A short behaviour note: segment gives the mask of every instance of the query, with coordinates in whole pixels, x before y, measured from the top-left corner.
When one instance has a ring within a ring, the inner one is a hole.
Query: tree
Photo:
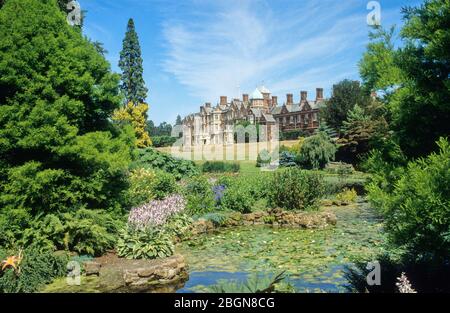
[[[402,80],[402,74],[400,69],[395,63],[395,57],[396,53],[394,45],[395,26],[392,26],[388,31],[379,26],[375,26],[369,34],[370,43],[368,44],[367,49],[359,63],[359,69],[363,84],[363,87],[366,93],[369,94],[374,91],[381,91],[385,94],[392,93]]]
[[[152,142],[148,133],[146,130],[146,113],[148,110],[148,105],[144,103],[138,105],[134,105],[134,104],[130,102],[124,107],[119,109],[115,112],[113,116],[113,120],[126,124],[131,124],[134,130],[137,139],[136,144],[138,148],[145,148],[151,146]]]
[[[321,111],[321,116],[330,127],[337,129],[341,128],[344,121],[347,119],[348,113],[357,104],[363,107],[370,101],[370,97],[364,93],[358,81],[344,80],[333,86],[333,92],[331,98],[327,102],[325,107]]]
[[[399,88],[393,97],[389,105],[392,116],[392,126],[396,137],[403,151],[410,157],[424,156],[437,148],[432,144],[442,136],[448,136],[450,132],[450,37],[450,1],[429,0],[419,7],[404,9],[405,26],[400,33],[405,45],[397,52],[396,63],[401,70],[404,78]]]
[[[141,50],[137,33],[136,33],[133,19],[129,19],[129,20],[125,37],[123,41],[123,49],[120,54],[119,66],[122,71],[122,84],[121,88],[125,96],[127,103],[132,102],[135,106],[145,102],[148,90],[145,86],[145,83],[143,77],[143,61],[141,55]]]
[[[182,119],[180,115],[177,115],[177,116],[176,120],[175,125],[182,125]]]
[[[331,141],[329,137],[324,133],[319,133],[313,136],[312,136],[305,139],[303,145],[301,146],[300,153],[298,157],[298,163],[306,168],[317,169],[323,169],[330,161],[334,160],[335,155],[336,151],[336,146]]]
[[[42,213],[72,211],[83,208],[94,209],[120,209],[123,203],[122,193],[127,187],[126,171],[129,164],[134,143],[129,129],[119,130],[110,121],[112,113],[120,105],[119,86],[119,77],[111,72],[109,64],[79,31],[69,26],[54,0],[8,0],[0,12],[0,194],[0,215],[8,215],[20,230],[27,226],[18,222]]]
[[[371,150],[380,146],[388,136],[388,126],[383,113],[383,105],[374,99],[371,104],[364,109],[357,104],[348,114],[347,120],[343,122],[343,125],[341,129],[342,137],[336,142],[340,145],[339,152],[339,158],[349,163],[354,163]]]

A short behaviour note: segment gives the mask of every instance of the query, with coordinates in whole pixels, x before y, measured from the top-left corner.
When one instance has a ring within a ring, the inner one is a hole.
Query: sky
[[[242,97],[243,93],[251,94],[257,86],[265,85],[278,99],[280,105],[285,101],[287,93],[292,93],[297,102],[301,90],[308,90],[308,98],[314,99],[316,87],[324,88],[326,97],[331,95],[332,85],[344,79],[359,79],[358,64],[368,42],[369,27],[367,21],[369,0],[156,0],[78,0],[82,9],[87,11],[83,32],[91,39],[101,41],[108,52],[106,56],[114,72],[120,72],[118,62],[128,19],[133,17],[140,41],[144,63],[144,79],[149,90],[147,101],[150,105],[149,118],[158,124],[164,121],[174,123],[177,115],[185,116],[198,111],[205,102],[217,103],[220,96],[226,96],[230,99]],[[381,26],[402,25],[401,7],[420,4],[421,0],[381,0]]]

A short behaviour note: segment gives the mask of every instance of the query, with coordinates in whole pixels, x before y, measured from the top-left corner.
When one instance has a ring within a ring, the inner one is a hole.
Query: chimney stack
[[[243,94],[243,102],[248,102],[249,100],[249,95],[247,94]]]
[[[323,88],[317,88],[316,91],[316,100],[321,100],[325,99],[323,97]]]
[[[293,103],[293,94],[287,94],[287,101],[286,105],[292,105]]]
[[[272,107],[276,107],[278,104],[278,97],[276,96],[272,96]]]
[[[226,107],[227,103],[227,97],[225,96],[221,96],[220,99],[220,105],[223,106],[225,105]]]
[[[301,102],[306,102],[307,100],[307,91],[301,91]]]

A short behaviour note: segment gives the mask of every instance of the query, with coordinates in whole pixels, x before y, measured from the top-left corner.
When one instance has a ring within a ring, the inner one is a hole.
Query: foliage
[[[343,191],[336,196],[336,200],[343,204],[348,204],[353,203],[356,201],[357,197],[357,192],[353,189],[344,189],[344,191]]]
[[[225,191],[223,198],[221,200],[221,207],[225,210],[237,211],[241,213],[251,213],[254,201],[247,189],[239,188],[239,185],[233,185]]]
[[[163,147],[169,147],[173,145],[177,140],[177,138],[169,136],[155,136],[157,137],[152,137],[152,146],[156,148]]]
[[[115,121],[122,125],[125,124],[129,124],[133,127],[137,140],[135,145],[139,148],[144,148],[152,145],[152,141],[149,135],[146,130],[146,123],[147,117],[148,105],[144,103],[135,104],[129,101],[128,104],[114,112],[113,119]]]
[[[19,264],[20,271],[16,271],[12,268],[8,268],[3,271],[0,268],[0,293],[31,293],[37,291],[46,284],[58,277],[63,277],[66,273],[66,268],[68,257],[64,255],[60,255],[58,256],[47,250],[43,251],[34,247],[29,247],[22,251],[22,256],[23,258]],[[19,251],[13,250],[8,250],[10,251],[0,249],[0,260],[4,260],[11,255],[17,255]]]
[[[279,165],[283,167],[293,167],[297,166],[297,156],[290,152],[284,151],[280,153],[279,161]]]
[[[313,210],[318,208],[318,201],[324,193],[324,184],[322,176],[319,174],[312,172],[301,170],[297,168],[289,168],[275,173],[273,178],[269,186],[269,204],[273,207],[279,207],[288,210]]]
[[[410,162],[406,169],[398,172],[394,177],[383,180],[372,181],[367,188],[369,192],[369,199],[385,216],[385,226],[392,243],[419,257],[436,260],[440,259],[447,260],[450,256],[450,188],[450,146],[447,140],[442,138],[438,143],[440,150],[439,154],[434,153],[426,158]],[[389,185],[386,186],[386,181],[391,181]]]
[[[113,248],[116,241],[118,231],[122,223],[111,215],[101,211],[95,211],[82,209],[75,212],[71,212],[59,214],[49,214],[42,217],[35,218],[26,229],[23,229],[20,236],[16,236],[17,240],[16,244],[24,246],[29,246],[34,244],[38,247],[50,250],[58,250],[75,251],[78,253],[99,256],[109,249]]]
[[[236,173],[240,171],[240,167],[239,163],[234,163],[219,161],[206,161],[202,166],[202,171],[205,173],[222,173],[229,172]]]
[[[370,97],[364,93],[358,81],[344,80],[333,86],[333,90],[331,98],[327,102],[325,107],[321,109],[320,115],[325,121],[328,126],[339,130],[348,116],[348,112],[353,109],[356,104],[357,104],[364,108],[370,99]]]
[[[330,161],[334,160],[335,155],[336,151],[336,146],[331,142],[329,137],[324,133],[319,133],[306,139],[304,143],[301,148],[300,153],[298,157],[298,163],[302,166],[306,168],[315,169],[323,169]]]
[[[173,175],[178,180],[187,177],[191,177],[199,174],[199,171],[195,164],[191,161],[184,160],[175,158],[167,154],[160,152],[155,149],[151,148],[147,148],[139,150],[137,159],[132,165],[133,168],[137,168],[141,167],[151,169],[158,169],[169,173]]]
[[[386,98],[387,107],[389,111],[390,124],[394,137],[407,157],[412,158],[424,156],[435,150],[434,142],[441,136],[447,136],[450,132],[450,125],[448,121],[450,117],[450,70],[449,59],[450,31],[448,25],[450,6],[449,1],[433,0],[428,0],[416,7],[407,7],[403,9],[405,23],[400,33],[401,37],[401,48],[393,50],[391,33],[381,29],[375,38],[380,40],[371,42],[360,66],[364,81],[370,88],[384,88],[393,85]]]
[[[431,0],[416,8],[408,8],[404,10],[405,24],[401,32],[406,47],[398,51],[396,62],[405,78],[402,82],[402,87],[397,91],[390,104],[393,129],[403,151],[410,157],[424,156],[435,149],[434,142],[442,136],[447,136],[450,132],[450,108],[448,104],[450,100],[450,54],[448,48],[450,44],[450,30],[448,26],[448,21],[450,17],[450,5],[449,1]]]
[[[212,211],[215,207],[215,195],[212,188],[210,184],[206,178],[202,176],[197,176],[190,179],[187,183],[185,190],[185,195],[187,202],[186,210],[188,214],[195,215],[201,215]]]
[[[395,65],[395,53],[394,40],[396,40],[395,35],[395,26],[392,26],[388,31],[379,26],[375,26],[369,34],[370,43],[367,46],[367,50],[359,63],[359,70],[363,83],[363,87],[368,94],[372,92],[372,91],[381,90],[386,94],[391,92],[402,80],[402,73],[399,68]]]
[[[256,274],[251,275],[245,282],[241,282],[233,280],[229,281],[223,280],[219,281],[218,284],[212,286],[208,288],[208,291],[214,293],[256,293],[260,294],[277,292],[277,287],[282,281],[286,279],[285,272],[275,275],[270,275],[261,277],[260,275]]]
[[[124,257],[130,259],[152,259],[168,257],[172,256],[174,253],[174,246],[171,236],[165,232],[150,228],[143,230],[138,230],[130,228],[122,230],[117,245],[117,252],[120,257]]]
[[[154,122],[150,120],[148,121],[147,122],[147,130],[151,137],[157,137],[166,136],[171,137],[172,135],[172,125],[166,122],[162,122],[159,126],[155,126]]]
[[[383,105],[376,100],[372,100],[364,109],[357,104],[348,114],[347,120],[344,121],[341,131],[342,137],[336,142],[340,145],[339,152],[339,157],[350,163],[354,163],[362,158],[373,148],[378,148],[389,138],[388,127],[385,117],[386,113]]]
[[[174,195],[162,200],[154,200],[147,204],[134,208],[130,211],[128,219],[128,223],[129,227],[138,230],[144,230],[146,229],[164,225],[171,216],[179,213],[185,211],[186,202],[181,195]]]
[[[288,149],[288,151],[295,155],[300,155],[301,149],[303,146],[305,142],[306,138],[304,137],[300,137],[297,142]]]
[[[121,88],[125,96],[127,103],[131,103],[133,105],[137,105],[144,102],[147,96],[148,89],[145,87],[145,83],[143,77],[143,61],[141,55],[141,50],[133,19],[129,19],[125,36],[123,43],[123,48],[120,54],[119,66],[122,71],[122,84]]]
[[[80,209],[84,207],[98,209],[119,209],[124,202],[123,193],[127,186],[125,173],[130,161],[133,142],[132,135],[127,129],[120,131],[114,128],[109,119],[121,101],[118,95],[118,77],[111,72],[108,62],[96,51],[95,47],[76,30],[71,28],[53,1],[21,0],[9,0],[0,12],[0,94],[0,186],[2,213],[13,209],[32,216],[38,213]]]
[[[182,213],[178,214],[176,214],[171,216],[167,221],[167,222],[164,226],[164,231],[172,237],[176,237],[181,238],[185,236],[188,234],[193,221],[191,217],[186,214]]]
[[[130,172],[130,178],[129,176],[130,183],[130,187],[128,193],[129,201],[131,206],[137,206],[148,202],[155,199],[154,190],[154,184],[156,179],[156,175],[155,171],[143,168],[138,168]]]
[[[280,139],[281,141],[292,140],[296,140],[301,137],[308,137],[310,134],[307,132],[303,130],[293,130],[289,131],[281,131],[280,134]]]

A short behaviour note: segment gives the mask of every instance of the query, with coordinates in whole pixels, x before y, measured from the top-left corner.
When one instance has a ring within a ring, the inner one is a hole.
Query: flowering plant
[[[164,225],[169,217],[173,215],[181,212],[185,209],[186,203],[185,199],[180,195],[173,195],[163,200],[155,200],[141,206],[132,209],[129,215],[128,220],[128,225],[135,229],[141,230]]]

